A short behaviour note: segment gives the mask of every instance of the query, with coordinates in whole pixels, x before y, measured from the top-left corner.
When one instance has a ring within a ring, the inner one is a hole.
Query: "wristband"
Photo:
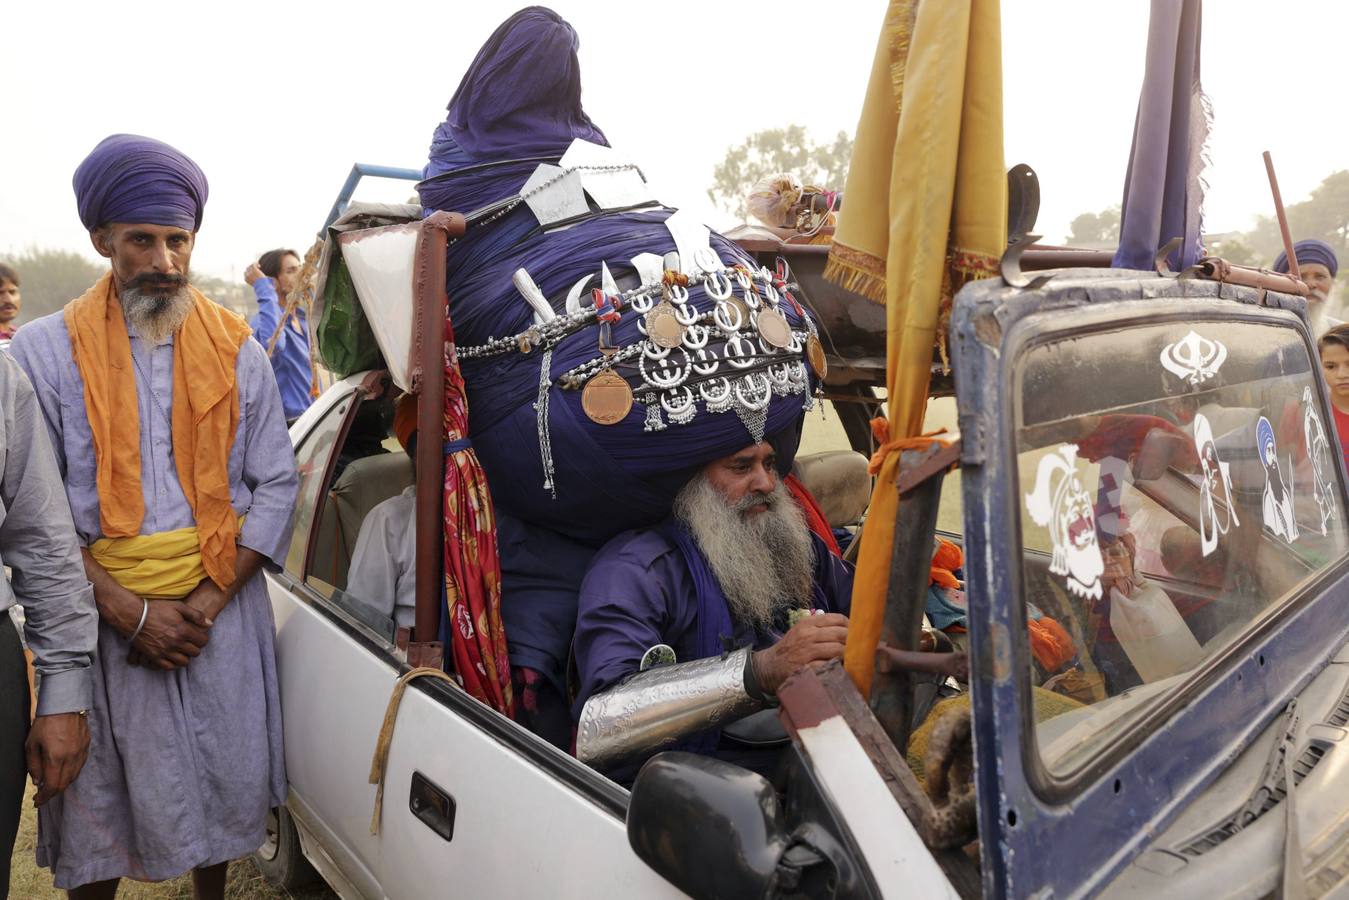
[[[754,659],[757,652],[751,649],[746,661],[743,674],[743,680],[746,692],[751,698],[770,708],[778,706],[779,702],[776,695],[768,693],[761,685],[754,663]]]
[[[142,597],[143,603],[143,610],[138,624],[136,628],[130,636],[127,642],[133,643],[143,629],[148,617],[148,600]]]

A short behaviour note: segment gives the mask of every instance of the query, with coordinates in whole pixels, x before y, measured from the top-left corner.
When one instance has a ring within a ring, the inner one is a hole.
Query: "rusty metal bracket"
[[[895,482],[901,497],[938,474],[946,472],[960,464],[962,445],[961,439],[957,437],[908,469],[902,468]]]
[[[413,668],[420,668],[427,667],[435,669],[444,669],[444,648],[441,641],[431,641],[423,642],[413,641],[408,644],[407,651],[407,662]]]
[[[1181,247],[1184,241],[1184,237],[1174,237],[1158,250],[1154,258],[1154,267],[1157,274],[1163,277],[1174,278],[1179,274],[1171,270],[1168,259],[1170,255]]]
[[[999,270],[1004,283],[1013,287],[1028,289],[1035,289],[1042,286],[1054,277],[1052,274],[1028,278],[1021,270],[1021,258],[1025,251],[1041,239],[1041,235],[1028,233],[1016,237],[1010,242],[999,261]]]

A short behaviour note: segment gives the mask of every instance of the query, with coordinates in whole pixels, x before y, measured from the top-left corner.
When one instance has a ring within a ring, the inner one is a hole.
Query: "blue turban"
[[[101,141],[75,171],[73,183],[80,219],[89,231],[114,222],[175,226],[194,232],[199,230],[208,193],[207,179],[196,163],[175,148],[156,140],[136,135],[116,134]]]
[[[1327,268],[1332,278],[1337,275],[1338,263],[1336,255],[1332,247],[1324,241],[1313,239],[1306,239],[1294,243],[1294,251],[1299,265],[1306,264],[1320,264]],[[1273,267],[1275,271],[1282,273],[1289,273],[1290,269],[1286,253],[1281,251],[1275,261]]]

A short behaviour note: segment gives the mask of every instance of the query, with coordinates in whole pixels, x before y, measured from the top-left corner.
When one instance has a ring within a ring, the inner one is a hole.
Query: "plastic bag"
[[[349,272],[340,254],[334,254],[324,289],[323,309],[316,331],[318,350],[324,365],[338,378],[344,378],[355,372],[383,367],[382,357],[375,336],[368,323]]]
[[[1132,596],[1125,596],[1116,588],[1111,588],[1110,625],[1122,648],[1144,683],[1151,683],[1169,677],[1194,665],[1202,655],[1202,649],[1168,595],[1153,582],[1139,580]]]

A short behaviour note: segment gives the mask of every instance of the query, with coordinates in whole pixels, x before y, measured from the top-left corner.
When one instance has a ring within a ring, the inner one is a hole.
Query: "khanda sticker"
[[[1184,338],[1163,348],[1160,357],[1161,365],[1170,372],[1193,386],[1197,386],[1217,375],[1229,352],[1221,341],[1207,339],[1191,330]]]
[[[1306,386],[1303,393],[1304,413],[1304,438],[1313,478],[1313,496],[1320,513],[1321,535],[1327,535],[1328,524],[1337,514],[1336,484],[1333,477],[1334,465],[1331,449],[1326,432],[1316,409],[1316,404],[1311,386]]]
[[[1202,555],[1206,558],[1217,548],[1219,537],[1226,534],[1232,525],[1240,524],[1232,497],[1231,481],[1228,464],[1219,458],[1210,423],[1204,414],[1197,414],[1194,419],[1193,429],[1195,446],[1198,454],[1201,473],[1200,531]]]
[[[1257,424],[1257,447],[1260,460],[1265,469],[1266,479],[1262,503],[1264,526],[1290,543],[1298,540],[1299,534],[1294,512],[1292,487],[1285,482],[1279,464],[1276,441],[1272,427],[1267,418],[1261,416]],[[1290,475],[1292,467],[1290,458]]]
[[[1099,599],[1102,594],[1101,576],[1104,571],[1104,564],[1098,541],[1091,498],[1084,488],[1077,467],[1077,445],[1063,444],[1054,452],[1048,454],[1039,461],[1034,491],[1025,497],[1027,511],[1035,523],[1049,531],[1053,549],[1050,567],[1051,573],[1065,576],[1068,589],[1082,598]]]

